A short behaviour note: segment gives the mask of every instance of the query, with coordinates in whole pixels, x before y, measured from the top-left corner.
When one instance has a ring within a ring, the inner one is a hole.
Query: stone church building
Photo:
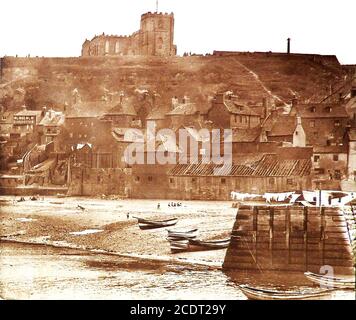
[[[176,55],[177,49],[173,42],[174,32],[174,15],[166,13],[153,13],[149,12],[142,15],[141,18],[140,30],[129,36],[106,35],[104,34],[94,37],[91,41],[87,40],[83,43],[82,50],[82,56],[116,56],[133,55],[156,56],[172,56]]]

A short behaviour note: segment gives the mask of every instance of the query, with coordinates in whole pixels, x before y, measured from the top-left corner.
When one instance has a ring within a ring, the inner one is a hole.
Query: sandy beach
[[[234,221],[237,209],[231,208],[231,202],[223,202],[191,201],[183,202],[181,207],[171,207],[167,205],[172,201],[140,200],[110,200],[87,198],[66,198],[48,197],[35,201],[30,201],[27,197],[25,202],[18,202],[19,198],[2,196],[1,201],[0,237],[4,240],[26,242],[84,249],[106,253],[131,256],[139,259],[181,262],[218,267],[222,264],[226,250],[191,252],[171,254],[167,236],[167,228],[148,230],[140,230],[134,217],[147,218],[167,219],[175,217],[179,219],[177,225],[168,229],[185,229],[193,227],[199,230],[198,237],[205,240],[210,239],[220,239],[229,237]],[[160,209],[156,207],[160,202]],[[80,209],[78,205],[84,209]]]

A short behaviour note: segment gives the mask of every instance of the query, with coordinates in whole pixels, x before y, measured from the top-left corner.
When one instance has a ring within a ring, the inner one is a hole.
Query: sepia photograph
[[[355,300],[356,208],[356,83],[355,0],[267,0],[87,0],[3,0],[0,8],[0,260],[0,305],[9,300],[130,300],[124,312],[131,316],[212,315],[221,317],[238,309],[227,301],[258,300]],[[162,300],[187,302],[166,307]]]

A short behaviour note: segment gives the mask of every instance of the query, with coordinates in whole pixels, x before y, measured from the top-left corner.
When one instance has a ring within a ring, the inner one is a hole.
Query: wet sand
[[[120,255],[126,255],[153,261],[158,260],[176,262],[181,262],[218,267],[222,265],[226,250],[191,252],[172,254],[167,239],[167,229],[176,229],[199,228],[198,238],[206,240],[228,238],[238,209],[231,208],[231,202],[224,202],[192,201],[182,202],[182,207],[168,207],[169,201],[139,200],[108,200],[88,198],[67,198],[47,197],[43,200],[31,201],[27,197],[25,202],[16,202],[14,197],[1,196],[0,225],[0,238],[10,240],[68,247],[75,247],[90,250],[97,250]],[[175,217],[179,219],[177,225],[173,227],[143,231],[139,229],[137,222],[133,217],[160,219],[167,219]],[[159,201],[161,209],[156,209]],[[78,205],[86,209],[80,209]]]

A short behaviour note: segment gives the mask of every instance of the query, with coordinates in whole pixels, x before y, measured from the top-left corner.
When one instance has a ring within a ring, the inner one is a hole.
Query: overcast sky
[[[210,53],[215,50],[254,51],[267,51],[284,52],[286,48],[286,40],[289,36],[292,40],[292,52],[307,53],[336,54],[342,64],[356,64],[356,0],[186,0],[159,0],[159,11],[175,13],[175,42],[178,47],[178,52]],[[94,35],[103,33],[128,35],[139,29],[140,14],[149,11],[155,11],[156,0],[1,0],[0,9],[0,56],[8,55],[55,56],[80,56],[81,46],[85,38],[91,39]]]

